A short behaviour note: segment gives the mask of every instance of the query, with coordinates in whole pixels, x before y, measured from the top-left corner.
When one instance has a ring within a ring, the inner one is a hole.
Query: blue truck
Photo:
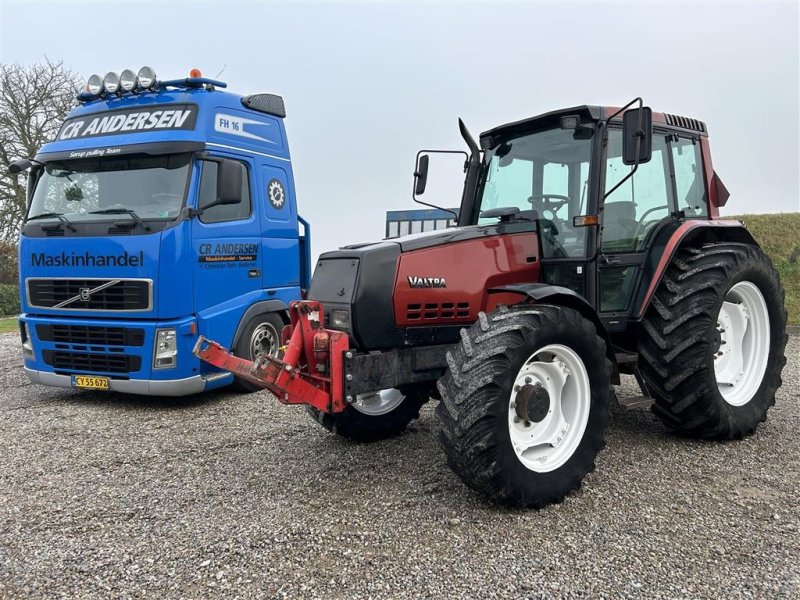
[[[28,171],[28,211],[22,227],[19,252],[21,303],[20,328],[26,374],[32,382],[52,386],[109,390],[146,395],[184,396],[233,383],[246,392],[256,387],[197,359],[191,351],[200,334],[223,342],[240,356],[253,360],[264,353],[277,354],[289,302],[301,298],[310,278],[310,226],[298,215],[292,168],[284,123],[284,100],[274,94],[237,95],[223,91],[227,84],[202,77],[196,69],[186,78],[160,82],[151,68],[92,77],[53,141],[43,146],[34,157],[13,162],[11,172]]]

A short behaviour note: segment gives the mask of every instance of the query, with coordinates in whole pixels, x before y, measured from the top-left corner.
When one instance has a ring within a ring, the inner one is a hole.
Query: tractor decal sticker
[[[407,278],[410,287],[415,288],[447,288],[445,278],[435,277],[408,276]]]
[[[256,243],[200,243],[198,250],[198,262],[203,264],[206,268],[225,267],[247,266],[257,260],[259,245]]]
[[[285,205],[285,190],[279,179],[272,179],[269,183],[267,189],[267,194],[270,202],[274,208],[280,210]]]

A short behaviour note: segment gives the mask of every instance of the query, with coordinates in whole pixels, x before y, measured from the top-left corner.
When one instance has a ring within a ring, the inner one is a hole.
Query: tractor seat
[[[637,225],[636,214],[636,203],[632,201],[619,201],[606,203],[603,210],[603,238],[604,246],[608,247],[610,245],[624,247],[630,247],[634,242],[631,238],[634,234]]]

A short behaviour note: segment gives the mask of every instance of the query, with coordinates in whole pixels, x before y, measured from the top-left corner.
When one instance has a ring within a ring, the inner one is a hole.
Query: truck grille
[[[139,347],[143,346],[145,334],[143,329],[137,328],[111,327],[103,327],[76,325],[61,325],[57,324],[47,325],[40,324],[36,326],[37,337],[42,341],[67,344],[74,344],[100,346],[130,346]]]
[[[141,364],[141,358],[137,356],[132,356],[116,354],[96,354],[46,350],[42,352],[44,362],[55,370],[124,374],[139,371]]]
[[[28,304],[33,307],[50,308],[66,310],[112,311],[147,311],[152,309],[152,281],[142,279],[64,279],[29,278],[27,282]]]

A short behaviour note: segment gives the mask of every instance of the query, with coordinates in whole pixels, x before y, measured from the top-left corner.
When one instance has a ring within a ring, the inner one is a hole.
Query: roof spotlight
[[[118,75],[114,72],[108,72],[105,76],[103,80],[103,85],[106,92],[110,94],[114,94],[118,91],[120,83],[120,79]]]
[[[148,89],[154,86],[157,80],[155,72],[153,68],[147,66],[143,66],[138,72],[137,78],[140,87],[144,89]]]
[[[124,69],[120,75],[120,79],[119,84],[123,92],[129,92],[133,91],[136,86],[137,80],[136,74],[130,69]]]
[[[89,78],[87,82],[86,89],[90,94],[97,96],[102,92],[103,88],[103,81],[100,75],[96,74],[92,74]]]

